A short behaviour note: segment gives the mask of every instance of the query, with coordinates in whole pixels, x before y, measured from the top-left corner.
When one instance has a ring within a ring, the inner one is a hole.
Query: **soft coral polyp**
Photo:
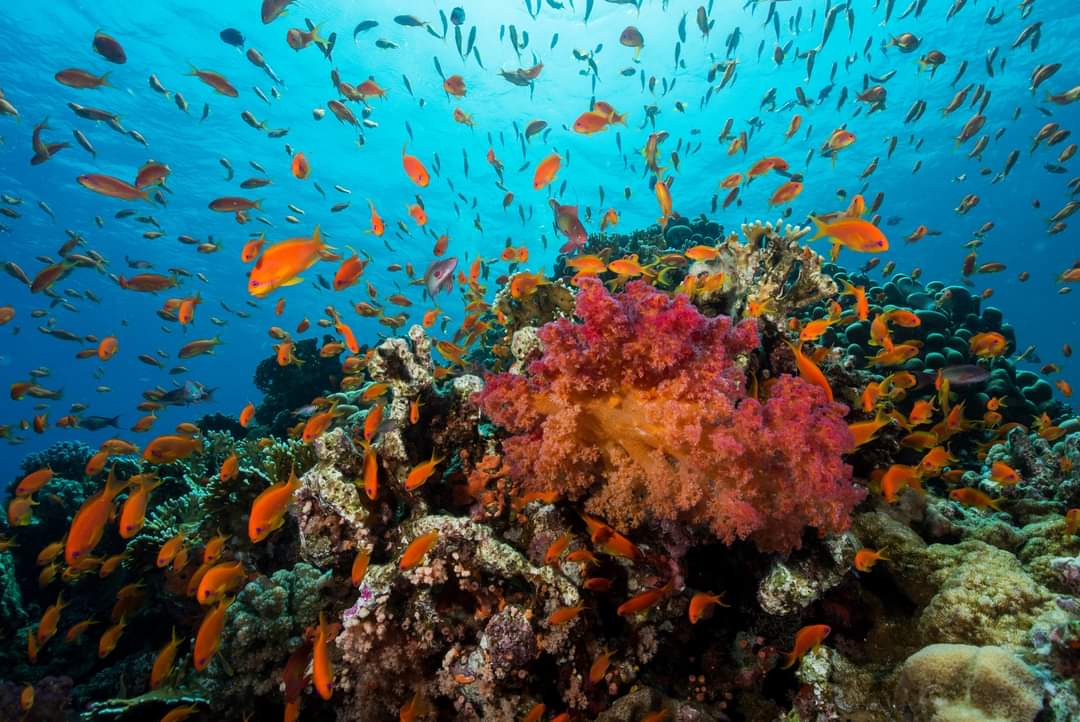
[[[624,531],[655,519],[706,527],[727,544],[738,538],[751,538],[764,551],[783,551],[798,547],[806,526],[828,533],[846,530],[850,512],[866,493],[851,483],[851,471],[842,458],[854,445],[844,420],[845,406],[827,401],[821,389],[796,377],[782,376],[769,385],[763,401],[747,396],[745,375],[736,360],[759,345],[753,320],[734,325],[727,317],[706,318],[682,296],[672,299],[643,282],[634,282],[614,297],[597,280],[584,281],[575,308],[581,323],[559,320],[540,329],[545,352],[524,375],[491,375],[477,398],[487,416],[513,434],[502,443],[510,475],[528,491],[557,490],[570,500],[584,499],[586,509]]]

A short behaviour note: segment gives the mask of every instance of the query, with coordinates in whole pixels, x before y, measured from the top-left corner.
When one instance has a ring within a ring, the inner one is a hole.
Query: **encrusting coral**
[[[743,241],[734,231],[716,246],[716,257],[713,261],[694,263],[688,270],[690,275],[720,272],[724,274],[723,288],[700,299],[704,304],[734,318],[748,317],[748,305],[753,302],[761,307],[760,317],[778,324],[798,309],[836,295],[838,289],[834,280],[821,271],[824,259],[810,248],[800,244],[800,240],[810,232],[810,228],[754,221],[741,226]]]
[[[851,471],[841,457],[854,445],[843,419],[846,408],[828,401],[820,388],[796,377],[780,376],[767,387],[761,400],[748,395],[739,359],[759,346],[753,320],[733,325],[728,317],[705,318],[682,295],[673,299],[642,282],[631,282],[622,294],[612,297],[597,280],[584,279],[577,298],[576,312],[582,323],[559,319],[538,332],[545,351],[524,376],[502,374],[489,377],[477,400],[485,413],[513,435],[502,443],[512,476],[530,491],[558,491],[573,500],[588,496],[585,508],[625,531],[651,518],[677,520],[706,527],[724,542],[751,537],[763,551],[797,548],[808,525],[828,534],[845,530],[850,512],[865,492],[851,483]]]

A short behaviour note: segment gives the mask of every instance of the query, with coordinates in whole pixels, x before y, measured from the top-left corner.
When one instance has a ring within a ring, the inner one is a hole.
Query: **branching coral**
[[[728,317],[705,318],[683,296],[671,299],[642,282],[632,282],[620,296],[610,296],[598,281],[585,281],[576,301],[580,324],[561,319],[540,329],[545,354],[530,366],[528,377],[503,374],[490,377],[477,399],[483,411],[512,434],[503,445],[512,476],[530,490],[558,490],[572,499],[587,497],[586,508],[625,530],[654,517],[706,526],[725,542],[750,536],[763,551],[798,548],[805,526],[833,533],[847,528],[849,512],[865,493],[851,484],[851,471],[841,458],[853,446],[841,405],[827,402],[819,388],[797,378],[784,376],[772,383],[763,401],[745,394],[745,377],[736,360],[759,344],[753,321],[733,325]]]

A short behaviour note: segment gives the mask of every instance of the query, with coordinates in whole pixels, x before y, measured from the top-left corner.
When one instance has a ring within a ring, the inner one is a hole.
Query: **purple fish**
[[[433,300],[440,289],[451,293],[454,286],[453,273],[456,268],[458,260],[455,256],[446,259],[435,261],[429,266],[424,275],[424,283],[428,294]]]
[[[963,387],[979,385],[987,381],[990,376],[990,372],[983,367],[975,365],[956,365],[947,367],[942,370],[945,378],[949,380],[951,386],[956,387]]]

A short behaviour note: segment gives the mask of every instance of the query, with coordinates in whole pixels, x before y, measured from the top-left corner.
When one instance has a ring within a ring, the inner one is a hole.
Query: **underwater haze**
[[[1070,344],[1080,340],[1077,125],[1079,4],[1070,0],[420,0],[230,0],[221,3],[35,2],[6,3],[7,49],[0,57],[0,372],[0,472],[8,514],[0,535],[2,635],[19,649],[0,653],[0,719],[281,719],[470,719],[741,720],[849,718],[853,687],[807,695],[812,657],[850,674],[927,684],[936,674],[911,659],[942,641],[970,645],[1015,668],[1017,719],[1076,719],[1077,625],[1080,431],[1071,396],[1080,379]],[[957,616],[925,617],[935,593],[919,580],[963,566],[1028,596],[984,614],[1026,618],[993,633],[951,633]],[[934,705],[877,683],[855,703],[865,719],[928,719]],[[788,554],[807,554],[809,593],[765,589]],[[150,678],[172,626],[183,641],[163,678]],[[1043,563],[1014,557],[1023,539],[1040,539]],[[880,629],[915,624],[917,636],[900,642]]]

